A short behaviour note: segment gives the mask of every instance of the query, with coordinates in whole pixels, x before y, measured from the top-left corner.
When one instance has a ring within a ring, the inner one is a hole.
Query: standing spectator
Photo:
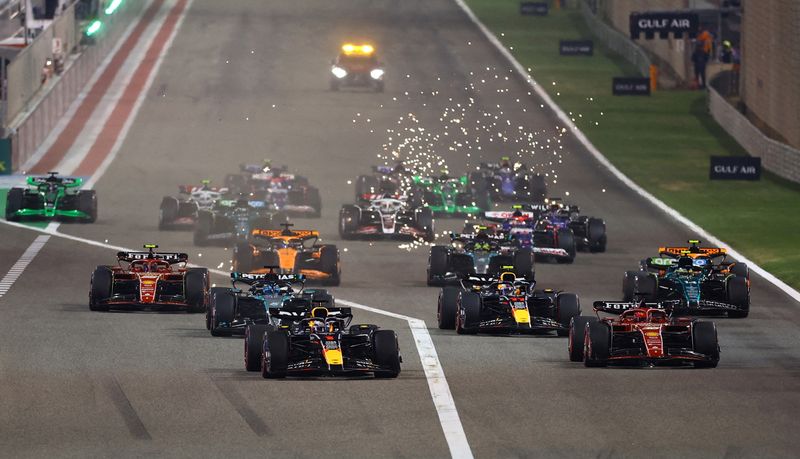
[[[699,42],[696,45],[695,50],[691,56],[691,58],[694,68],[695,77],[697,84],[700,89],[704,89],[706,86],[706,68],[709,57],[705,51],[703,43]]]
[[[697,42],[702,44],[702,50],[706,53],[707,57],[707,62],[711,55],[713,44],[713,37],[709,31],[701,26],[700,31],[697,37]]]

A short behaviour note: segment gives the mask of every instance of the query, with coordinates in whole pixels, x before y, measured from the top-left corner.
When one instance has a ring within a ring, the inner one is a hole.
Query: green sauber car
[[[95,222],[97,218],[97,200],[95,190],[82,190],[78,189],[83,185],[83,179],[71,177],[60,177],[57,172],[50,172],[48,176],[31,176],[27,177],[28,188],[16,187],[9,190],[7,196],[5,214],[7,220],[12,221],[46,219],[70,220],[85,223]]]
[[[434,214],[459,216],[471,214],[477,215],[491,208],[491,203],[485,178],[477,174],[465,175],[458,177],[451,177],[444,173],[438,177],[413,176],[412,199],[421,199],[422,203],[430,207]]]

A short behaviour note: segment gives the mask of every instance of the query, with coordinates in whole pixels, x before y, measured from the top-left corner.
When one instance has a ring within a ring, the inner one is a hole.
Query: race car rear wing
[[[300,320],[311,317],[311,310],[305,311],[292,310],[281,308],[268,308],[268,314],[272,317],[293,320]],[[340,308],[327,308],[327,318],[352,319],[352,309],[348,307],[344,307]]]
[[[144,247],[149,250],[147,252],[121,251],[116,254],[119,261],[125,262],[129,263],[138,260],[154,259],[158,260],[165,261],[171,264],[184,263],[188,262],[188,253],[164,252],[155,252],[154,249],[158,248],[158,245],[152,244],[145,244]]]
[[[483,214],[484,218],[489,221],[501,222],[513,218],[515,211],[485,211]],[[527,211],[519,211],[524,217],[532,219],[536,218],[536,214],[533,212],[525,210]]]
[[[57,173],[51,173],[50,177],[40,176],[35,177],[31,176],[27,177],[26,181],[28,185],[35,186],[51,182],[55,182],[69,188],[81,186],[83,183],[83,179],[76,177],[57,177],[55,174]]]
[[[689,246],[669,247],[659,247],[659,254],[674,257],[698,255],[705,255],[713,258],[720,257],[724,257],[728,254],[726,248],[712,247],[700,247],[699,244],[703,241],[697,240],[688,240]]]
[[[319,237],[319,232],[311,230],[276,230],[254,229],[251,232],[251,236],[269,239],[273,239],[306,240]]]
[[[250,285],[260,282],[266,281],[292,283],[302,283],[306,281],[306,276],[302,274],[283,274],[276,272],[280,267],[268,266],[264,268],[270,269],[270,272],[264,273],[255,273],[233,272],[230,275],[233,283],[239,282]]]
[[[656,309],[663,309],[669,311],[676,305],[680,304],[679,299],[674,301],[669,301],[653,303],[641,302],[627,302],[605,301],[595,301],[593,304],[593,309],[597,312],[602,312],[612,314],[620,314],[627,310],[644,307]]]
[[[179,193],[184,194],[190,194],[197,191],[209,191],[221,193],[226,193],[230,190],[225,187],[210,187],[205,185],[179,185]]]

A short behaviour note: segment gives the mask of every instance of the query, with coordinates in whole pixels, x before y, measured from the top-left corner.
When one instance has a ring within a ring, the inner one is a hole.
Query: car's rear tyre
[[[587,233],[589,245],[589,251],[597,253],[606,251],[607,238],[606,233],[606,226],[604,220],[597,218],[589,218],[587,225]]]
[[[330,275],[327,279],[323,280],[322,284],[328,286],[339,286],[341,281],[340,262],[340,255],[338,249],[335,245],[324,245],[320,251],[320,270]]]
[[[639,271],[626,271],[623,278],[622,285],[622,295],[623,293],[622,301],[626,302],[630,302],[634,300],[634,296],[636,285],[636,280],[637,276],[642,272]]]
[[[16,215],[16,212],[24,208],[24,189],[20,188],[13,188],[8,191],[6,199],[5,218],[9,221],[19,221],[20,217]]]
[[[359,227],[360,217],[360,210],[357,206],[351,205],[343,205],[340,211],[339,222],[339,233],[341,238],[347,240],[355,238],[355,233]]]
[[[435,286],[442,283],[441,278],[448,272],[448,248],[444,246],[432,246],[429,257],[427,283],[428,286]]]
[[[173,223],[177,219],[179,212],[179,208],[180,206],[178,200],[173,197],[163,197],[159,210],[159,217],[158,224],[159,230],[165,230],[170,229]]]
[[[565,329],[557,331],[558,336],[569,336],[569,328],[573,318],[580,316],[581,312],[579,297],[573,293],[559,293],[555,299],[557,314],[557,320]]]
[[[440,329],[454,329],[458,313],[458,297],[461,289],[454,287],[445,287],[440,291],[437,303],[437,315],[438,325]]]
[[[461,292],[458,302],[459,306],[455,327],[458,334],[476,334],[478,331],[478,324],[480,317],[481,300],[478,294],[470,292]]]
[[[749,269],[746,263],[737,262],[732,265],[730,269],[730,273],[735,275],[749,280]]]
[[[534,202],[543,202],[547,195],[547,187],[546,182],[544,177],[538,174],[537,174],[530,177],[529,184],[529,199]]]
[[[261,357],[263,350],[264,336],[269,327],[267,325],[251,324],[246,327],[244,343],[244,361],[246,371],[255,372],[261,370]]]
[[[113,273],[107,266],[97,266],[91,277],[90,284],[89,307],[91,311],[109,311],[109,305],[103,302],[109,299],[112,291]]]
[[[193,241],[195,246],[206,246],[210,243],[208,238],[211,233],[213,226],[213,215],[208,212],[201,211],[199,212],[197,221],[193,235]]]
[[[634,299],[639,300],[643,299],[647,302],[656,302],[658,299],[658,282],[656,276],[647,272],[641,272],[635,276],[634,291]]]
[[[571,319],[569,330],[569,338],[568,349],[570,361],[575,362],[580,362],[584,360],[584,354],[586,331],[587,326],[591,323],[600,321],[597,317],[591,316],[576,316]]]
[[[211,327],[210,332],[212,336],[230,336],[230,331],[220,327],[223,324],[229,324],[235,319],[235,305],[236,299],[229,291],[222,294],[216,294],[212,300],[211,305]]]
[[[732,276],[727,280],[726,287],[727,298],[729,303],[738,307],[738,310],[731,310],[728,312],[728,316],[734,318],[744,318],[749,315],[750,299],[748,282],[746,278],[737,276]]]
[[[396,378],[399,374],[401,370],[400,365],[400,356],[396,333],[391,330],[378,330],[373,333],[372,337],[373,347],[375,355],[375,363],[380,366],[386,368],[386,370],[374,372],[375,378]]]
[[[205,316],[206,328],[207,330],[211,330],[212,326],[212,308],[216,301],[215,298],[216,295],[228,295],[229,289],[224,287],[211,287],[209,294],[209,304],[206,310]]]
[[[249,243],[241,241],[236,243],[233,252],[233,267],[234,271],[247,273],[252,271],[254,268],[254,262],[253,251]]]
[[[96,192],[95,190],[80,190],[77,197],[79,210],[88,216],[79,220],[82,223],[93,223],[97,220],[98,212],[98,206]]]
[[[184,277],[184,288],[186,301],[189,308],[189,312],[198,313],[205,312],[207,308],[208,272],[207,268],[188,268]]]
[[[284,332],[280,331],[268,331],[265,336],[261,354],[261,367],[262,377],[270,379],[285,378],[287,372],[290,347],[288,335]]]
[[[433,242],[435,239],[433,212],[429,207],[424,207],[417,210],[415,217],[418,228],[424,231],[423,240],[427,242]]]
[[[611,337],[611,332],[609,328],[605,323],[599,322],[592,322],[587,325],[584,339],[585,343],[584,354],[584,363],[586,367],[602,367],[607,365],[609,356]]]
[[[696,368],[712,368],[718,366],[719,356],[719,349],[717,331],[714,323],[707,321],[699,321],[694,323],[693,328],[693,347],[695,352],[711,357],[709,361],[697,361],[693,363]]]
[[[516,251],[513,257],[513,264],[516,277],[519,277],[530,280],[534,279],[535,272],[534,255],[530,248],[521,248]]]
[[[568,253],[568,257],[558,257],[558,263],[573,263],[577,252],[576,244],[573,231],[570,229],[560,229],[557,233],[558,248],[564,249]]]
[[[307,190],[307,205],[311,207],[313,211],[309,216],[313,218],[320,218],[322,210],[322,201],[319,189],[310,186]]]

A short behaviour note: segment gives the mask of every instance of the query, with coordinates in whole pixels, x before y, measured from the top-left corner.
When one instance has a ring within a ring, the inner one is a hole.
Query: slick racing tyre
[[[557,331],[558,336],[569,336],[569,328],[573,318],[580,316],[581,312],[579,300],[578,296],[573,293],[561,293],[556,296],[555,301],[557,313],[557,319],[564,329]]]
[[[440,329],[454,329],[458,312],[458,297],[461,289],[454,287],[445,287],[440,292],[437,305],[437,311],[438,325]]]
[[[185,274],[184,283],[185,298],[189,308],[189,312],[196,313],[205,312],[207,307],[207,299],[208,273],[207,268],[188,268]]]
[[[738,307],[738,310],[731,310],[728,312],[728,316],[734,318],[746,318],[749,314],[750,301],[749,294],[749,289],[746,278],[737,276],[731,276],[726,283],[726,287],[727,299],[729,303]]]
[[[380,366],[386,368],[386,370],[374,372],[375,378],[396,378],[399,374],[401,370],[400,365],[400,356],[396,333],[391,330],[376,330],[372,336],[372,341],[374,353],[375,363]]]
[[[211,326],[210,331],[212,336],[229,336],[230,332],[220,327],[224,323],[229,324],[235,319],[235,298],[229,291],[222,294],[217,293],[212,300],[211,305]]]
[[[209,304],[206,308],[205,314],[206,316],[206,329],[211,331],[212,325],[212,308],[215,303],[215,296],[220,295],[227,295],[229,290],[228,288],[222,287],[211,287],[209,295]]]
[[[634,283],[634,293],[633,291],[634,300],[638,300],[643,299],[647,302],[656,302],[658,298],[658,281],[655,275],[645,272],[641,272],[636,275]]]
[[[636,282],[637,276],[643,273],[640,271],[625,271],[622,284],[623,302],[629,302],[634,301],[634,295],[636,287]]]
[[[590,322],[586,328],[584,340],[584,363],[586,367],[601,367],[606,366],[609,356],[611,337],[611,332],[609,328],[605,323],[599,322]]]
[[[577,250],[573,231],[570,229],[560,229],[557,233],[558,248],[564,249],[568,253],[568,257],[558,257],[558,263],[573,263]]]
[[[261,356],[263,348],[264,336],[269,327],[267,325],[251,324],[246,327],[244,343],[244,361],[246,371],[255,372],[261,370]]]
[[[708,356],[711,360],[703,361],[697,361],[693,363],[696,368],[712,368],[718,366],[719,356],[719,348],[716,328],[714,322],[702,321],[694,322],[693,329],[693,346],[695,352]]]
[[[159,230],[166,230],[170,228],[175,220],[178,218],[179,210],[179,201],[173,197],[163,197],[159,210]]]
[[[213,228],[213,215],[208,212],[201,211],[198,215],[198,219],[196,225],[193,236],[194,245],[199,246],[206,246],[210,243],[208,238]]]
[[[98,266],[94,271],[91,277],[90,286],[90,291],[89,306],[91,311],[109,311],[109,305],[102,302],[110,298],[112,290],[113,275],[109,267],[103,266]]]
[[[547,195],[547,187],[546,182],[543,176],[537,174],[530,177],[529,184],[529,199],[533,202],[543,202]]]
[[[587,233],[589,245],[589,250],[594,253],[605,252],[607,243],[606,228],[605,222],[601,219],[597,218],[589,218],[587,225]]]
[[[314,218],[320,218],[322,210],[322,201],[319,189],[312,187],[307,188],[306,204],[313,209],[313,212],[308,216]]]
[[[360,221],[360,210],[357,206],[351,205],[343,205],[340,211],[339,220],[339,233],[341,238],[345,240],[350,240],[356,237],[355,233],[358,229]]]
[[[515,274],[518,277],[530,280],[534,279],[534,256],[532,250],[529,248],[521,248],[515,252],[513,259],[513,263]]]
[[[569,330],[569,339],[568,348],[570,361],[575,362],[580,362],[584,360],[584,354],[586,329],[590,323],[599,321],[598,317],[590,316],[576,316],[571,319]]]
[[[254,260],[253,251],[249,243],[240,241],[236,243],[233,252],[233,267],[234,271],[248,273],[254,269]],[[258,266],[259,269],[262,266]]]
[[[441,279],[445,276],[448,270],[448,248],[444,246],[433,246],[430,251],[428,267],[427,284],[429,286],[435,286],[442,283]]]
[[[261,369],[262,377],[270,379],[285,378],[288,366],[289,352],[289,337],[285,332],[279,331],[267,331],[262,348],[261,357]]]
[[[338,249],[335,245],[324,245],[320,251],[320,267],[322,272],[326,273],[330,276],[321,283],[327,286],[340,286],[340,257]]]
[[[80,220],[81,223],[93,223],[97,220],[98,210],[97,198],[95,190],[80,190],[78,193],[78,210],[88,215],[87,217]]]
[[[9,221],[18,221],[21,219],[16,214],[16,212],[22,209],[24,205],[24,189],[20,188],[11,188],[8,192],[6,199],[5,218]]]
[[[749,273],[749,269],[746,263],[737,262],[732,265],[730,269],[730,273],[748,280],[750,279]]]
[[[458,334],[475,334],[479,331],[477,326],[480,319],[480,314],[481,300],[478,294],[470,292],[461,292],[459,299],[459,310],[456,319],[455,329]]]
[[[424,207],[417,210],[415,214],[416,223],[419,229],[424,231],[424,235],[423,238],[425,242],[433,242],[435,239],[433,212],[429,207]]]

